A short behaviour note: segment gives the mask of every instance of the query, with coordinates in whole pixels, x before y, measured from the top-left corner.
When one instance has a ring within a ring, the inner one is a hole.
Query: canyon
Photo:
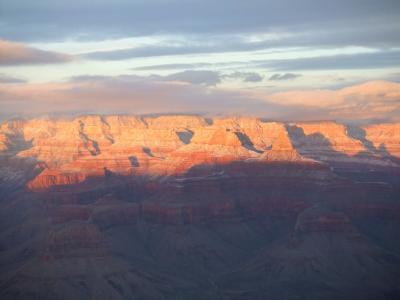
[[[76,117],[21,119],[8,120],[0,125],[0,292],[1,299],[388,299],[398,299],[400,295],[400,243],[396,234],[400,228],[400,123],[378,123],[366,125],[350,125],[331,121],[309,122],[279,122],[249,117],[209,117],[194,115],[164,115],[144,116],[122,115],[86,115]]]

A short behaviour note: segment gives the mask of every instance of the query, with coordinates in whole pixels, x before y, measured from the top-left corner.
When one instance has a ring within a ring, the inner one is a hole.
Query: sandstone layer
[[[91,177],[103,177],[113,174],[128,176],[135,175],[157,177],[183,174],[195,166],[215,164],[224,164],[236,161],[290,161],[294,162],[311,161],[337,163],[355,163],[382,166],[397,166],[400,158],[400,124],[381,124],[362,127],[348,126],[333,122],[292,123],[267,122],[254,118],[237,117],[225,118],[208,118],[197,116],[167,116],[151,117],[90,115],[69,119],[46,119],[16,120],[3,123],[0,128],[0,153],[26,159],[34,159],[41,172],[27,184],[33,189],[39,189],[57,185],[77,184]]]

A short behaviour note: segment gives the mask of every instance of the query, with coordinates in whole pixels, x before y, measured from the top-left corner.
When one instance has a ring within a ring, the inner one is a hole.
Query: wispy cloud
[[[372,53],[365,53],[345,54],[325,56],[320,56],[304,58],[286,59],[279,59],[266,61],[258,63],[254,62],[257,67],[271,69],[279,71],[315,70],[341,70],[362,69],[385,68],[389,68],[400,67],[400,51],[396,50],[385,50]]]
[[[46,51],[34,48],[26,45],[5,40],[0,40],[0,66],[24,65],[39,64],[46,64],[65,63],[73,60],[73,57],[69,55],[50,51]]]
[[[0,74],[0,85],[1,83],[5,84],[9,83],[10,84],[21,83],[25,83],[28,82],[24,79],[15,77],[2,74]]]
[[[370,0],[357,1],[339,0],[326,2],[318,0],[304,0],[300,2],[289,0],[274,1],[270,0],[236,1],[223,0],[217,1],[210,0],[172,1],[159,0],[145,1],[135,1],[117,0],[113,1],[93,0],[89,3],[76,0],[57,2],[48,0],[36,1],[13,1],[1,0],[2,20],[0,35],[8,39],[25,41],[30,40],[56,40],[72,38],[104,40],[132,36],[149,36],[161,32],[180,35],[215,35],[275,32],[305,32],[318,27],[320,34],[316,31],[314,38],[298,39],[297,43],[307,43],[313,45],[312,41],[322,40],[326,43],[390,45],[399,44],[399,31],[398,24],[400,5],[397,0],[386,0],[382,1]],[[333,32],[324,38],[324,34],[329,30]]]
[[[203,84],[207,86],[214,86],[221,82],[220,74],[218,73],[219,72],[203,70],[205,71],[199,70],[187,70],[185,71],[165,76],[156,76],[158,77],[162,80],[169,81],[177,81],[186,82],[194,84]]]
[[[163,76],[159,75],[140,76],[138,75],[121,75],[117,77],[104,76],[100,75],[91,75],[75,76],[70,78],[70,82],[97,82],[105,80],[115,79],[115,78],[127,80],[138,81],[166,82],[176,82],[187,83],[195,85],[214,86],[221,82],[221,77],[219,72],[203,70],[185,70],[187,71],[178,72]]]
[[[132,79],[137,80],[143,80],[173,82],[177,82],[188,83],[196,85],[215,86],[227,79],[232,79],[239,80],[245,82],[259,82],[263,80],[263,76],[255,72],[240,72],[224,73],[216,71],[206,70],[185,70],[185,71],[174,73],[167,75],[150,75],[146,76],[132,75],[120,75],[118,78]],[[98,81],[113,77],[98,75],[84,75],[82,76],[75,76],[69,79],[71,82],[94,81]]]
[[[239,79],[243,81],[244,82],[260,82],[263,80],[264,76],[256,72],[243,72],[237,71],[235,72],[222,75],[223,78],[228,78]]]
[[[287,73],[281,74],[277,73],[272,75],[269,77],[269,80],[274,81],[291,80],[295,79],[302,76],[301,74]]]
[[[131,70],[137,71],[141,71],[166,70],[176,70],[193,69],[199,67],[204,67],[211,66],[214,64],[208,63],[201,63],[191,64],[175,63],[173,64],[161,64],[138,67],[131,68]]]
[[[383,43],[371,41],[361,41],[355,44],[354,39],[342,40],[337,36],[337,44],[333,38],[338,34],[333,31],[324,32],[313,30],[315,31],[292,33],[285,33],[279,34],[274,38],[262,35],[254,40],[248,38],[244,35],[202,36],[191,37],[177,43],[174,39],[170,40],[165,40],[151,44],[139,45],[132,47],[125,47],[121,49],[116,48],[107,50],[93,51],[81,54],[82,58],[91,60],[110,61],[114,61],[148,57],[178,56],[185,55],[229,53],[263,51],[270,51],[278,49],[290,49],[297,48],[310,49],[310,47],[317,48],[331,49],[357,46],[363,48],[373,49],[378,53],[364,54],[366,58],[369,55],[378,55],[389,58],[396,56],[396,52],[389,49],[396,49],[400,47],[400,43],[387,46]],[[328,59],[350,59],[355,56],[347,54],[328,57]],[[284,61],[276,61],[276,64],[282,63]],[[382,35],[382,32],[376,32],[377,35]],[[343,31],[343,35],[349,34]],[[393,37],[393,41],[396,41],[396,37]]]

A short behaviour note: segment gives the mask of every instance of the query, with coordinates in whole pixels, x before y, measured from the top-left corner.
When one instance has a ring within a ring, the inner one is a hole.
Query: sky
[[[338,0],[332,1],[310,0],[217,0],[89,0],[56,1],[52,0],[0,0],[0,119],[18,116],[33,116],[45,114],[94,113],[131,113],[135,114],[162,113],[248,114],[274,119],[292,119],[311,120],[324,119],[369,121],[373,120],[400,121],[400,0]]]

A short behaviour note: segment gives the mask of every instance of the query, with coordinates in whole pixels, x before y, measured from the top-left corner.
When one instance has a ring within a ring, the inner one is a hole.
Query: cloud
[[[217,85],[226,79],[238,79],[247,82],[258,82],[263,80],[263,76],[255,72],[236,72],[223,74],[217,71],[203,70],[185,70],[185,71],[174,73],[167,75],[150,75],[146,76],[134,75],[121,75],[117,78],[122,78],[132,80],[154,81],[167,82],[178,82],[196,85],[213,86]],[[69,79],[70,82],[82,82],[89,81],[93,82],[100,81],[107,79],[116,78],[114,77],[99,75],[84,75],[80,76],[74,76]]]
[[[221,75],[221,77],[225,79],[226,78],[239,79],[243,81],[244,82],[258,82],[262,81],[264,77],[258,73],[254,72],[241,72],[237,71],[235,72]]]
[[[0,74],[0,84],[5,84],[10,83],[8,84],[21,83],[26,83],[27,81],[23,79],[10,76],[4,75],[5,74]]]
[[[263,80],[263,76],[257,73],[253,72],[246,74],[244,78],[244,82],[261,82]]]
[[[24,65],[37,64],[46,64],[65,63],[73,60],[73,57],[65,54],[37,49],[23,44],[4,40],[0,40],[0,66]]]
[[[345,54],[328,56],[322,56],[306,58],[275,60],[260,62],[256,66],[282,71],[297,70],[335,70],[362,69],[385,68],[391,68],[400,66],[400,51],[381,51],[374,53]]]
[[[85,82],[98,81],[104,80],[112,78],[113,77],[102,75],[81,75],[77,76],[73,76],[69,78],[69,82],[77,83],[81,82]]]
[[[175,45],[175,40],[149,45],[132,47],[132,48],[115,49],[109,50],[97,51],[81,54],[82,58],[93,60],[99,60],[112,61],[146,57],[177,56],[177,55],[198,54],[234,52],[260,50],[272,47],[279,46],[281,43],[265,41],[253,42],[249,42],[241,37],[235,36],[207,37],[200,36],[196,38],[188,38],[185,42]]]
[[[157,76],[156,78],[167,81],[178,81],[185,82],[193,84],[203,84],[207,86],[214,86],[221,82],[221,80],[219,72],[203,70],[187,70],[185,71],[165,76]]]
[[[97,113],[132,113],[136,114],[151,113],[162,113],[177,112],[186,113],[201,112],[224,113],[257,114],[261,111],[268,112],[269,117],[277,117],[281,114],[280,110],[288,109],[275,104],[267,104],[260,100],[254,98],[250,95],[242,92],[209,87],[199,84],[192,84],[174,81],[162,81],[147,77],[147,78],[136,76],[100,77],[87,76],[89,77],[74,78],[72,81],[59,83],[36,84],[30,83],[16,87],[12,85],[0,85],[0,110],[3,114],[14,115],[22,115],[52,113],[84,112]]]
[[[268,78],[270,79],[268,80],[274,81],[291,80],[295,79],[302,76],[301,74],[287,73],[282,74],[276,73],[278,74],[274,74]]]
[[[159,75],[140,76],[138,75],[121,75],[117,77],[113,77],[100,75],[91,75],[75,76],[70,78],[69,82],[85,82],[89,81],[93,82],[113,79],[117,78],[127,80],[141,81],[166,82],[178,82],[191,84],[196,85],[214,86],[221,82],[221,78],[219,72],[202,70],[188,70],[180,72],[174,73],[165,76]]]
[[[168,70],[187,69],[193,69],[197,67],[209,66],[213,65],[210,63],[192,64],[188,64],[177,63],[173,64],[167,64],[151,65],[131,68],[131,70],[139,71],[158,70]]]
[[[193,84],[180,81],[165,81],[150,77],[143,77],[130,75],[113,77],[99,76],[81,76],[67,82],[40,84],[36,83],[8,84],[0,84],[0,110],[3,115],[22,115],[52,113],[69,113],[74,112],[97,113],[132,113],[136,114],[153,113],[219,113],[254,115],[279,120],[370,120],[377,119],[389,121],[400,121],[400,83],[379,81],[366,83],[337,90],[312,90],[272,93],[267,90],[241,89],[233,90],[207,86],[203,84]]]
[[[297,107],[316,112],[320,118],[335,119],[359,120],[366,119],[379,119],[400,121],[400,83],[381,81],[371,81],[337,90],[301,90],[276,93],[264,96],[265,101],[291,107]]]
[[[393,43],[399,40],[398,44],[389,45],[381,41],[368,40],[370,35],[375,35],[380,36],[384,33],[378,31],[374,33],[369,32],[367,36],[363,39],[352,37],[346,38],[349,33],[345,31],[340,33],[333,31],[324,32],[319,30],[312,30],[307,32],[287,33],[288,32],[277,33],[275,37],[262,35],[254,40],[249,39],[246,35],[201,36],[189,37],[177,44],[175,39],[167,40],[146,45],[140,45],[129,48],[96,51],[80,54],[84,59],[112,61],[146,57],[176,56],[194,54],[229,53],[255,51],[288,48],[307,48],[312,47],[331,48],[359,46],[380,49],[395,49],[400,47],[400,38],[393,37]],[[332,64],[332,60],[337,60],[348,61],[357,56],[365,61],[368,56],[379,57],[382,59],[396,59],[396,51],[382,51],[376,53],[339,55],[325,58],[332,59],[326,62]],[[271,63],[272,66],[280,67],[282,63],[291,60],[276,60]],[[302,66],[306,67],[306,61]],[[270,63],[266,61],[266,66]]]
[[[322,31],[319,38],[323,38],[323,31],[335,31],[341,33],[348,31],[348,35],[339,36],[331,35],[324,40],[328,42],[331,37],[331,43],[361,44],[370,43],[391,45],[399,43],[399,31],[398,24],[400,5],[397,0],[378,1],[374,0],[338,0],[334,1],[306,0],[295,3],[291,0],[274,1],[270,0],[236,1],[222,0],[218,1],[206,0],[192,0],[188,1],[170,0],[135,1],[121,0],[110,1],[98,0],[83,2],[78,0],[62,1],[43,0],[39,1],[22,0],[16,1],[0,0],[2,14],[1,18],[0,35],[8,39],[24,41],[55,40],[75,38],[100,40],[136,36],[148,36],[161,33],[181,35],[204,35],[247,34],[251,32],[261,33],[278,31],[283,32],[303,32],[317,28]]]

